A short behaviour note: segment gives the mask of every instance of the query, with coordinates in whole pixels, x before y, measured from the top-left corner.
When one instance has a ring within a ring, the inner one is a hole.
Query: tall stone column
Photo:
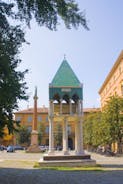
[[[63,153],[64,155],[68,155],[68,133],[67,126],[68,126],[67,123],[68,125],[67,120],[68,119],[64,118],[63,127]]]
[[[37,93],[37,88],[35,88],[35,94],[33,100],[34,98],[34,104],[33,119],[32,127],[31,138],[31,144],[27,150],[27,152],[41,152],[40,148],[38,146],[38,138],[37,123],[37,98],[38,100]]]

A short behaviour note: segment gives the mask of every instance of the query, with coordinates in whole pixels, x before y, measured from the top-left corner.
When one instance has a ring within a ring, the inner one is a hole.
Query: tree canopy
[[[34,18],[36,21],[40,26],[44,26],[52,30],[56,30],[56,28],[60,22],[62,20],[67,28],[75,27],[76,29],[80,25],[84,26],[84,28],[88,29],[87,22],[85,17],[85,13],[80,11],[78,5],[75,1],[76,0],[12,0],[11,3],[7,2],[6,0],[2,0],[2,1],[0,4],[0,6],[5,16],[10,16],[15,19],[22,21],[25,21],[27,25],[30,25],[30,21]]]
[[[112,143],[117,143],[118,145],[118,152],[122,152],[122,148],[123,132],[123,98],[116,95],[115,96],[111,96],[107,102],[107,103],[104,108],[103,110],[104,120],[107,124],[109,127],[110,139],[111,137],[110,141],[110,145]]]
[[[108,145],[111,146],[116,143],[117,143],[118,146],[116,147],[118,148],[117,152],[121,153],[122,151],[123,130],[123,98],[118,96],[111,96],[104,107],[101,112],[93,113],[91,113],[84,117],[84,123],[83,121],[84,131],[84,144],[88,146],[89,147],[95,147]]]

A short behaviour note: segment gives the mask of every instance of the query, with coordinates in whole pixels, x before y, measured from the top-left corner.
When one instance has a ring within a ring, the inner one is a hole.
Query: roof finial
[[[64,54],[64,60],[66,60],[66,54]]]

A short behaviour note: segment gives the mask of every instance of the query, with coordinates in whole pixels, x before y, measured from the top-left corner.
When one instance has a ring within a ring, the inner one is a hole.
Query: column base
[[[75,150],[74,154],[77,155],[85,155],[84,151],[79,151]]]
[[[48,151],[48,155],[50,156],[55,155],[55,152],[53,151]]]
[[[69,151],[66,150],[65,152],[63,149],[62,154],[63,155],[69,155]]]

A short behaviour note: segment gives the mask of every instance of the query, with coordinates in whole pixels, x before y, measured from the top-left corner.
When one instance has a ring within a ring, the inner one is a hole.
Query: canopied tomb
[[[71,166],[92,165],[96,165],[95,161],[91,160],[89,155],[84,154],[83,145],[83,133],[82,129],[83,107],[83,92],[82,85],[76,76],[72,69],[68,63],[64,57],[64,59],[62,63],[52,81],[49,85],[49,150],[48,155],[44,156],[39,162],[42,166]],[[56,151],[55,146],[55,128],[57,123],[60,123],[62,127],[61,129],[62,133],[62,138],[61,143],[62,147],[62,151]],[[72,131],[74,131],[73,136],[74,146],[74,150],[71,151],[69,148],[69,143],[68,145],[69,138],[69,134],[68,127],[69,123],[73,123],[74,125]]]

